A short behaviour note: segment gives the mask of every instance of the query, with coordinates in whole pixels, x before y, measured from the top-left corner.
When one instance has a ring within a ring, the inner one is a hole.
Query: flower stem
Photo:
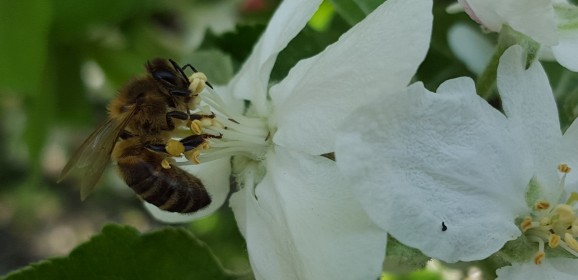
[[[539,51],[540,45],[532,39],[521,33],[519,33],[506,25],[502,27],[500,32],[497,45],[494,53],[490,61],[480,76],[477,78],[476,89],[479,95],[485,99],[491,98],[495,93],[495,87],[497,76],[497,70],[500,58],[505,51],[511,46],[517,44],[522,46],[526,50],[527,56],[526,66],[528,66],[536,60]]]

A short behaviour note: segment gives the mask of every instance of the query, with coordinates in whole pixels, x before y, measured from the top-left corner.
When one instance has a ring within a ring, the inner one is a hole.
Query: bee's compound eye
[[[173,73],[165,71],[158,71],[153,73],[154,78],[160,81],[163,81],[173,86],[176,86],[176,77]]]

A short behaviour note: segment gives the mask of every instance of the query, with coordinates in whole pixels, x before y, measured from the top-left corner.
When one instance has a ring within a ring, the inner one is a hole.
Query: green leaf
[[[271,81],[278,81],[284,78],[292,67],[296,65],[302,59],[313,56],[321,52],[328,46],[338,40],[341,35],[348,30],[350,26],[340,17],[334,17],[329,28],[323,32],[319,32],[308,26],[307,26],[292,40],[290,42],[284,50],[280,52],[274,66],[271,75]]]
[[[184,58],[180,63],[182,65],[189,63],[195,67],[198,70],[206,74],[210,83],[220,85],[224,85],[233,77],[234,73],[232,60],[229,54],[226,54],[218,50],[207,50],[205,51],[199,51],[192,53]]]
[[[248,57],[261,34],[265,29],[265,25],[259,24],[253,25],[237,25],[235,31],[227,32],[218,36],[216,35],[209,29],[206,34],[200,49],[205,50],[218,49],[225,53],[229,54],[234,61],[235,62],[240,64]]]
[[[46,53],[49,29],[51,24],[51,11],[50,2],[41,0],[21,1],[12,1],[6,0],[0,2],[0,66],[0,90],[11,90],[27,94],[39,94],[40,85],[46,57]]]
[[[84,1],[68,0],[53,0],[54,4],[54,37],[59,39],[61,43],[65,42],[73,44],[82,39],[87,35],[87,30],[94,31],[95,28],[103,26],[112,26],[117,25],[128,19],[146,15],[157,8],[163,2],[150,0],[127,0],[123,1],[109,0],[88,0]]]
[[[417,249],[409,247],[401,243],[391,236],[389,234],[387,244],[387,254],[383,266],[384,271],[396,274],[405,274],[415,270],[422,269],[425,267],[430,258]]]
[[[363,19],[376,8],[386,0],[329,0],[334,6],[335,9],[349,24],[353,25],[357,23]]]
[[[127,226],[117,225],[106,225],[101,233],[72,251],[68,257],[56,258],[40,262],[6,276],[5,280],[33,279],[51,280],[49,279],[68,280],[81,279],[85,280],[98,279],[137,279],[141,280],[152,279],[236,279],[237,277],[225,272],[218,261],[204,243],[200,242],[184,229],[178,228],[167,228],[151,233],[141,234],[135,229]]]

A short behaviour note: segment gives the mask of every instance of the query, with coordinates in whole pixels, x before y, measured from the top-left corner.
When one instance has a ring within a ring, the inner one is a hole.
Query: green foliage
[[[254,24],[250,25],[237,25],[235,31],[227,32],[218,36],[209,30],[206,35],[201,46],[202,50],[211,49],[217,49],[231,56],[231,57],[239,66],[248,57],[261,34],[265,29],[265,25],[259,24]]]
[[[335,10],[350,24],[353,25],[357,23],[363,19],[376,8],[386,0],[329,0],[334,6]]]
[[[398,241],[390,235],[388,235],[388,239],[386,251],[387,253],[384,263],[384,271],[396,274],[406,274],[416,270],[423,269],[428,261],[431,259],[418,250],[407,246]]]
[[[50,259],[30,266],[6,276],[3,280],[36,279],[48,280],[53,279],[63,280],[68,279],[137,279],[141,280],[150,279],[237,279],[237,277],[226,273],[209,249],[202,243],[185,230],[177,228],[169,228],[141,235],[136,229],[127,226],[113,225],[107,225],[103,229],[101,234],[94,237],[89,241],[79,246],[66,257]]]
[[[48,36],[52,19],[52,9],[49,1],[37,0],[29,1],[0,1],[0,66],[0,90],[19,91],[24,94],[34,95],[38,95],[46,56],[48,41]]]

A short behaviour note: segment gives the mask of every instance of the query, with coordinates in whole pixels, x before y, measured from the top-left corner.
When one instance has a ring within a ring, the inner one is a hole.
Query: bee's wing
[[[112,151],[120,133],[134,114],[135,108],[121,120],[110,119],[95,130],[83,143],[78,149],[63,169],[59,177],[58,182],[62,181],[74,168],[79,169],[84,169],[84,173],[82,177],[81,190],[81,199],[84,200],[94,188],[109,162]]]

